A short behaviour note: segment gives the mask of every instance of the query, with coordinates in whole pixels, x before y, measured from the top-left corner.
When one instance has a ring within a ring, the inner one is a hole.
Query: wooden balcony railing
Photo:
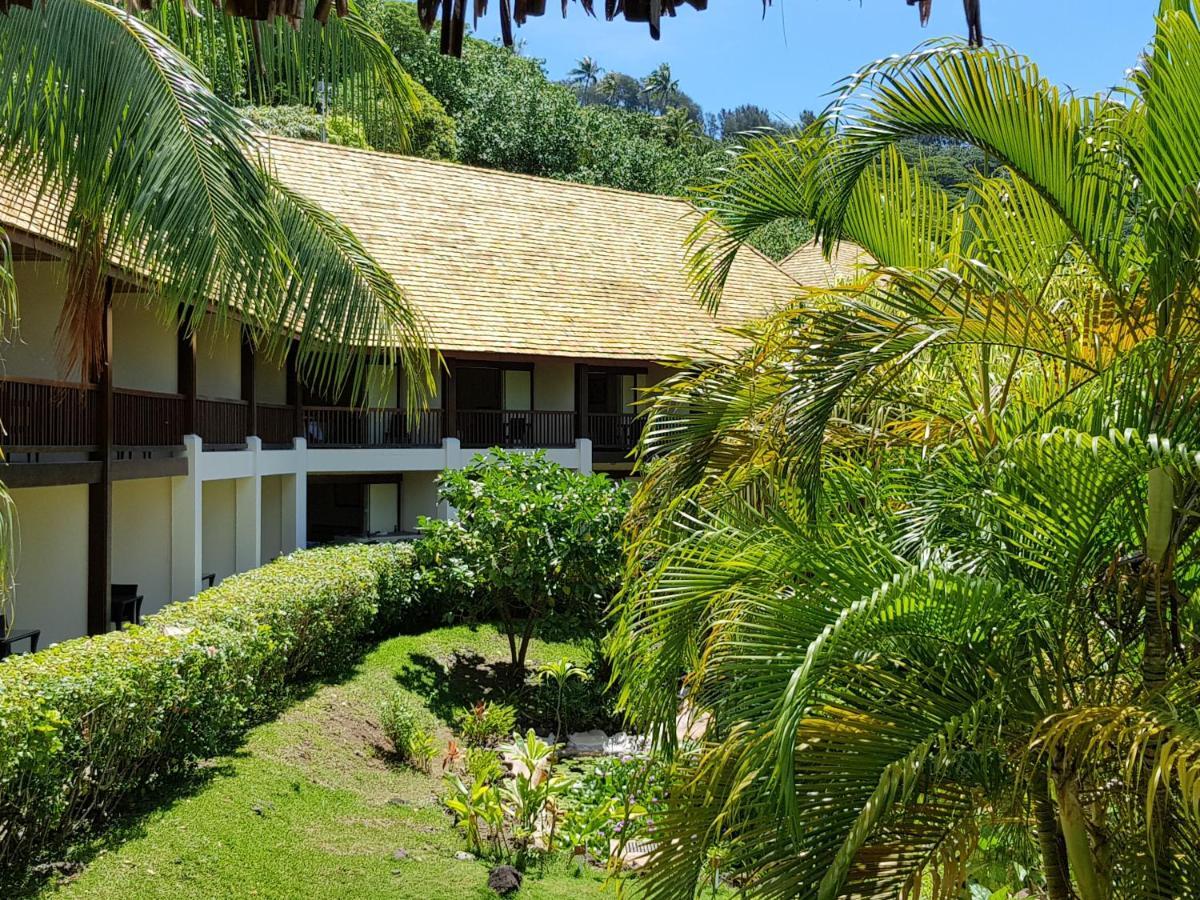
[[[121,388],[113,390],[113,443],[120,447],[155,447],[174,446],[182,444],[184,416],[184,397],[180,394],[169,394]]]
[[[410,416],[404,410],[390,407],[379,408],[325,407],[304,406],[304,434],[310,448],[403,447],[439,447],[442,440],[441,409],[433,409],[420,411]]]
[[[0,422],[6,431],[0,435],[0,448],[32,452],[57,449],[94,450],[97,445],[98,393],[93,386],[33,379],[0,378]],[[419,448],[441,446],[444,431],[442,409],[429,409],[410,415],[400,408],[304,407],[301,412],[302,433],[312,448],[400,447]],[[457,433],[464,447],[555,448],[575,445],[575,414],[571,411],[460,410],[457,415]],[[176,447],[182,444],[187,420],[186,398],[181,394],[118,388],[113,391],[113,445],[122,448]],[[208,449],[244,447],[249,424],[246,400],[196,398],[194,427]],[[296,410],[292,405],[258,404],[256,415],[259,436],[267,447],[290,446],[296,434]],[[629,450],[641,429],[631,416],[589,416],[589,424],[596,448]]]
[[[259,403],[257,407],[258,436],[266,447],[290,446],[297,435],[295,408],[290,405],[268,404]]]
[[[457,415],[459,436],[462,446],[474,448],[498,446],[508,448],[553,448],[574,446],[575,440],[574,426],[575,414],[571,411],[465,410],[460,410]]]
[[[631,413],[606,413],[600,414],[592,413],[587,416],[588,434],[595,450],[630,452],[635,447],[641,435],[643,420]]]
[[[10,450],[31,451],[46,449],[92,449],[96,444],[96,392],[91,386],[46,380],[0,378],[0,423],[6,431],[0,437],[0,445]]]
[[[196,431],[206,447],[238,447],[244,445],[248,427],[247,402],[243,400],[228,399],[198,398],[196,404]]]

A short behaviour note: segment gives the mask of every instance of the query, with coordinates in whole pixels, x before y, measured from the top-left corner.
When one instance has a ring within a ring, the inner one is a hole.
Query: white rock
[[[578,756],[605,755],[605,746],[608,740],[607,734],[598,728],[586,732],[576,733],[569,735],[565,754]]]

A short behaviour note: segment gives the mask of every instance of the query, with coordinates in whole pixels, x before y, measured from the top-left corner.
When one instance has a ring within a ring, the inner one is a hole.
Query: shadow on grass
[[[194,795],[216,779],[235,776],[233,761],[251,756],[244,748],[252,730],[275,720],[288,709],[310,698],[319,690],[351,681],[361,673],[368,645],[363,645],[362,652],[316,677],[288,685],[282,698],[259,719],[248,724],[244,731],[229,736],[228,742],[219,749],[220,756],[205,760],[184,770],[155,779],[144,790],[122,802],[113,814],[57,849],[46,848],[46,856],[19,874],[0,872],[0,898],[4,900],[35,897],[58,881],[69,879],[80,872],[102,852],[117,850],[124,843],[146,835],[148,822],[154,817],[170,810],[181,800]]]
[[[396,673],[396,680],[399,685],[421,697],[431,711],[443,721],[451,722],[461,710],[483,700],[520,705],[519,701],[528,693],[528,687],[509,661],[490,661],[475,651],[458,650],[445,663],[426,654],[413,654],[408,664]]]
[[[154,786],[133,798],[100,827],[74,842],[61,854],[62,858],[38,864],[28,869],[22,883],[10,886],[12,892],[2,894],[7,898],[33,898],[60,880],[66,880],[85,869],[99,854],[116,850],[126,842],[146,836],[152,819],[171,810],[177,803],[197,793],[217,779],[235,777],[234,759],[248,757],[247,751],[239,750],[214,763],[207,763],[162,779]]]

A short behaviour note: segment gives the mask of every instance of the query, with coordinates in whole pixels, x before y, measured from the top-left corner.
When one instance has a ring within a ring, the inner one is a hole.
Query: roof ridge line
[[[441,168],[477,172],[499,177],[533,181],[538,183],[570,186],[592,191],[611,193],[621,196],[664,201],[692,206],[687,197],[655,193],[635,191],[628,189],[505,170],[447,160],[436,160],[405,154],[387,152],[371,148],[359,148],[319,141],[289,137],[260,132],[258,136],[265,140],[268,146],[275,142],[327,149],[353,156],[362,154]]]

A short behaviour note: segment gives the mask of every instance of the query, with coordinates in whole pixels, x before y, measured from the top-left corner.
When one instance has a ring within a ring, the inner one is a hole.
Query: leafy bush
[[[491,784],[500,779],[504,771],[500,755],[496,751],[482,747],[468,747],[463,756],[463,768],[469,780],[473,783]]]
[[[567,678],[560,687],[555,678],[540,678],[527,688],[521,697],[519,705],[519,726],[533,727],[543,733],[553,731],[556,735],[562,732],[561,742],[572,732],[600,729],[610,733],[622,729],[622,719],[616,710],[617,691],[610,686],[610,669],[603,657],[599,653],[583,668],[584,678]]]
[[[436,752],[433,738],[429,731],[428,713],[407,693],[398,690],[384,703],[381,713],[381,728],[397,755],[414,768],[426,770]]]
[[[487,458],[480,458],[464,469],[443,472],[438,496],[459,512],[457,521],[421,521],[427,539],[448,558],[457,559],[473,579],[474,597],[482,614],[499,619],[508,637],[514,668],[523,669],[528,646],[538,626],[565,628],[576,634],[597,633],[605,607],[616,590],[622,565],[621,524],[627,509],[626,488],[602,475],[583,475],[551,462],[541,452],[530,455],[492,450]]]
[[[568,781],[554,774],[553,748],[530,731],[523,737],[516,735],[503,749],[516,763],[512,777],[501,782],[476,779],[469,785],[456,775],[445,775],[447,790],[442,802],[454,814],[457,826],[463,831],[473,851],[512,860],[519,868],[524,868],[532,855],[543,852],[551,853],[555,850],[556,801],[568,787]],[[535,839],[548,820],[550,825],[544,844]]]
[[[190,602],[172,604],[137,628],[61,643],[36,654],[9,658],[0,669],[0,871],[15,871],[111,814],[123,800],[200,759],[228,749],[247,727],[278,709],[294,683],[338,670],[354,659],[374,625],[382,576],[375,562],[395,563],[374,546],[304,551],[225,581]]]
[[[571,808],[570,818],[577,823],[592,822],[587,850],[595,855],[607,854],[610,840],[627,840],[652,834],[656,819],[666,813],[670,773],[666,765],[652,758],[627,756],[619,758],[605,758],[585,763],[581,776],[572,781],[567,793]],[[596,827],[597,817],[605,820]]]
[[[516,724],[516,711],[514,707],[504,704],[481,701],[473,707],[462,710],[456,720],[456,728],[463,738],[468,747],[489,747],[495,745],[512,734]]]
[[[277,106],[249,106],[241,110],[254,124],[268,133],[285,137],[316,141],[326,140],[332,144],[364,149],[369,147],[363,127],[353,119],[343,115],[333,114],[323,117],[315,108],[299,105],[281,105]]]

